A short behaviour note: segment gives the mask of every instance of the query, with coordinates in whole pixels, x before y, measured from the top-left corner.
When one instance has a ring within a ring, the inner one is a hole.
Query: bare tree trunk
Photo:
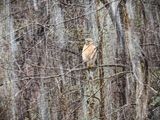
[[[43,76],[42,77],[39,82],[40,86],[40,95],[38,99],[39,112],[41,116],[41,120],[51,120],[51,116],[49,110],[50,107],[48,101],[49,96],[47,91],[45,90],[49,88],[46,86],[47,81],[46,83],[45,80],[44,81]],[[40,60],[41,58],[40,62],[40,66],[43,66],[44,68],[47,67],[47,59],[48,61],[47,56],[47,41],[45,37],[44,44],[42,44],[43,51],[40,52],[42,52],[40,58],[41,56]],[[41,78],[41,75],[46,75],[47,75],[46,70],[42,69],[39,70],[40,76]]]
[[[89,70],[89,72],[85,71],[87,76],[87,84],[84,85],[84,95],[85,93],[84,100],[84,111],[86,111],[85,114],[84,119],[89,120],[89,119],[93,119],[94,120],[98,118],[96,117],[99,117],[99,99],[99,93],[98,88],[96,82],[96,78],[95,73],[96,75],[96,70]],[[97,21],[97,11],[96,13],[97,7],[97,2],[96,0],[90,1],[88,0],[84,2],[85,4],[85,11],[84,13],[87,20],[86,20],[84,32],[86,32],[83,34],[88,34],[84,36],[85,38],[89,37],[93,39],[95,44],[98,46],[99,37]],[[93,14],[88,14],[88,11],[93,12]],[[91,4],[92,4],[92,6],[88,5]],[[98,94],[97,92],[98,90]]]
[[[100,108],[99,112],[100,116],[100,120],[105,120],[105,103],[104,105],[105,101],[105,92],[104,88],[105,84],[104,79],[104,71],[103,67],[101,68],[99,68],[99,72],[100,86],[99,85],[100,91]],[[103,61],[104,57],[103,59],[103,39],[101,36],[100,38],[99,45],[100,43],[99,48],[99,65],[103,65],[104,62]]]
[[[145,56],[140,46],[140,42],[139,37],[136,33],[135,27],[134,20],[136,14],[136,10],[133,10],[132,3],[135,2],[131,0],[126,3],[127,8],[128,16],[129,19],[126,27],[128,27],[128,30],[126,30],[128,33],[128,46],[130,58],[132,64],[132,68],[134,79],[136,82],[136,120],[145,120],[147,119],[147,115],[148,95],[148,61],[147,61]]]
[[[11,85],[10,78],[11,77],[7,74],[11,71],[9,70],[4,69],[7,68],[9,65],[10,64],[8,60],[9,60],[10,56],[10,50],[7,49],[7,47],[10,43],[10,39],[7,38],[10,38],[5,35],[9,33],[9,28],[7,20],[5,18],[4,20],[0,19],[1,20],[0,25],[0,46],[1,44],[0,53],[0,114],[1,112],[0,117],[2,119],[11,119],[9,118],[13,115],[11,106],[13,103],[13,101],[8,101],[8,98],[11,98],[11,89],[10,85]],[[0,18],[4,18],[4,17],[7,13],[8,15],[6,6],[5,1],[0,1]]]
[[[99,90],[100,94],[99,109],[99,119],[102,120],[106,120],[105,111],[106,113],[105,108],[105,88],[104,73],[104,69],[105,68],[101,67],[98,69],[99,75],[99,82],[100,80],[99,86],[100,92]],[[104,47],[103,49],[104,41],[103,28],[101,27],[103,24],[101,25],[100,23],[104,20],[102,19],[101,19],[99,14],[100,13],[96,12],[97,17],[96,20],[97,18],[98,33],[99,36],[98,37],[99,41],[98,52],[99,57],[98,55],[98,61],[99,65],[103,65],[104,63],[104,54],[103,56],[104,52]],[[101,5],[97,2],[96,6],[97,6]]]
[[[8,0],[5,2],[6,8],[6,13],[8,17],[6,22],[6,26],[7,30],[5,31],[8,31],[9,35],[8,39],[10,40],[10,51],[11,55],[10,56],[9,65],[12,69],[13,70],[9,72],[9,76],[11,87],[11,98],[12,104],[11,108],[12,110],[12,114],[13,120],[16,120],[18,118],[16,98],[16,94],[18,94],[18,91],[16,83],[18,83],[18,80],[14,70],[15,70],[15,66],[16,62],[15,64],[16,58],[16,51],[17,47],[15,41],[14,25],[14,20],[12,16],[10,15],[11,13],[11,7],[10,0]]]

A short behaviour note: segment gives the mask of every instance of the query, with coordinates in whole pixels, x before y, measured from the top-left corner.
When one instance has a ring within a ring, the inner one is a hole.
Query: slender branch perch
[[[129,68],[129,66],[120,64],[109,64],[111,65],[107,64],[109,65],[101,65],[89,68],[87,67],[74,69],[69,70],[70,72],[75,71],[88,70],[93,68],[106,67],[122,67]]]

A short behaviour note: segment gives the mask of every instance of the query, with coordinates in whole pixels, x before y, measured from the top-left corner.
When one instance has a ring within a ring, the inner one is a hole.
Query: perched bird
[[[90,68],[94,67],[96,65],[97,53],[97,49],[94,43],[92,38],[87,38],[86,37],[85,42],[82,52],[82,58],[84,63],[86,63],[87,67]]]

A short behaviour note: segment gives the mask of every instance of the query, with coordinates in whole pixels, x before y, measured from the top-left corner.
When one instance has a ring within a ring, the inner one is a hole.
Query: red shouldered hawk
[[[96,46],[95,46],[93,41],[92,38],[88,38],[86,39],[85,40],[85,44],[82,51],[82,55],[83,63],[84,61],[87,65],[87,67],[91,67],[95,66],[97,57],[97,50]]]

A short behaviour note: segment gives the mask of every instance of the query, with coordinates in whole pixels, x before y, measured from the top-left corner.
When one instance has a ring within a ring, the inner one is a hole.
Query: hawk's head
[[[85,44],[88,45],[92,43],[93,43],[93,39],[91,38],[86,38],[85,40]]]

